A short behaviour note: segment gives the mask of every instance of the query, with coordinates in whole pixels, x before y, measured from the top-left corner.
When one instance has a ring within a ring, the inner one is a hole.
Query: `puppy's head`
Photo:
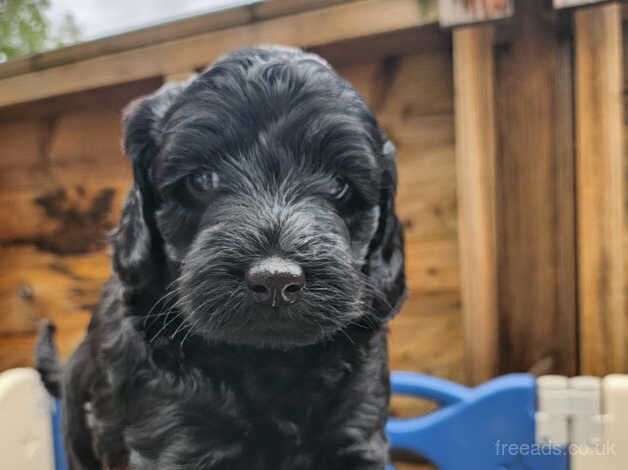
[[[297,50],[271,47],[240,50],[224,56],[203,73],[185,83],[167,86],[128,107],[124,117],[125,149],[133,160],[134,180],[114,242],[114,267],[130,298],[144,295],[152,284],[169,282],[179,312],[192,332],[209,340],[265,347],[288,348],[322,341],[366,316],[388,319],[398,307],[405,292],[402,231],[393,208],[396,182],[394,147],[381,131],[373,115],[358,93],[320,58]]]

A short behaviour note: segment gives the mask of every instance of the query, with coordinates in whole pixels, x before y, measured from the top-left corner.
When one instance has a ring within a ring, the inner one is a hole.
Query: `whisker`
[[[168,326],[169,326],[176,320],[182,317],[179,313],[175,313],[175,314],[167,323],[163,324],[159,330],[154,335],[149,341],[149,343],[151,343],[160,336],[162,332],[166,330]]]
[[[188,338],[193,329],[197,326],[201,319],[199,317],[193,325],[189,326],[187,333],[185,335],[180,343],[179,349],[182,350],[184,346],[185,342]]]

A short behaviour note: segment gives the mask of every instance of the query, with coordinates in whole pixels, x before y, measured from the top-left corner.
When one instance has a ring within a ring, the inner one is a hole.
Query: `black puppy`
[[[63,396],[65,441],[72,469],[334,470],[385,469],[388,447],[384,431],[389,401],[386,324],[405,298],[404,264],[402,231],[394,210],[396,175],[394,149],[360,95],[319,57],[290,48],[262,47],[228,53],[197,77],[180,84],[167,84],[154,94],[131,104],[124,114],[124,148],[132,160],[134,182],[112,241],[114,274],[91,321],[86,338],[62,370],[56,361],[51,324],[42,329],[37,364],[50,391]]]

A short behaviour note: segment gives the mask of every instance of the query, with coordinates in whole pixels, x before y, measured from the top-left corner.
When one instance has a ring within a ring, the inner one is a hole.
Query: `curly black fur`
[[[63,396],[66,445],[72,470],[97,468],[239,470],[384,469],[388,450],[384,431],[389,395],[385,324],[398,309],[405,295],[402,231],[393,207],[396,182],[394,150],[361,97],[319,57],[289,48],[262,47],[236,51],[219,59],[208,70],[185,83],[170,84],[129,106],[123,117],[125,150],[132,159],[134,179],[119,225],[112,238],[114,275],[107,284],[84,341],[64,367],[61,381],[50,325],[43,328],[38,353],[39,368],[50,392]],[[268,308],[254,303],[244,281],[244,272],[253,261],[275,253],[300,263],[307,279],[301,299],[292,305]],[[202,169],[220,183],[209,199],[198,201],[186,188],[186,178]],[[338,176],[349,182],[350,193],[340,201],[329,196]]]

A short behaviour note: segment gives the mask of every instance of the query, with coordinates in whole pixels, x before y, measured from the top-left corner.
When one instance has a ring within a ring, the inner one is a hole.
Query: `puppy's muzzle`
[[[251,265],[246,273],[246,281],[253,298],[257,303],[277,307],[281,305],[285,305],[292,304],[299,299],[305,283],[305,277],[302,269],[300,265],[290,260],[281,257],[273,256],[257,261]]]

